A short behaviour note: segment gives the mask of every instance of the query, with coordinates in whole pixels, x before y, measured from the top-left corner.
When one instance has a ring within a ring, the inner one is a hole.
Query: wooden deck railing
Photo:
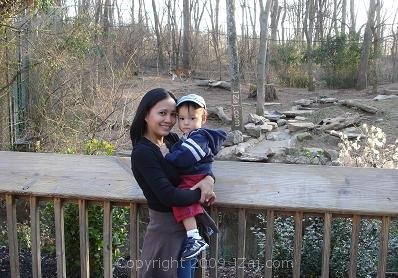
[[[293,277],[300,277],[303,216],[308,215],[317,215],[324,218],[324,224],[322,258],[322,277],[329,277],[329,269],[331,249],[331,226],[333,217],[352,217],[352,232],[349,277],[356,277],[360,222],[362,217],[380,218],[382,222],[377,277],[385,277],[387,261],[387,252],[390,222],[392,218],[398,217],[398,170],[268,164],[218,161],[215,164],[217,203],[210,212],[218,222],[218,210],[222,208],[236,209],[238,213],[238,225],[237,258],[243,260],[246,253],[246,224],[247,212],[251,210],[264,211],[267,220],[264,263],[272,260],[274,225],[275,215],[281,213],[293,215],[295,223],[293,262]],[[7,226],[11,276],[20,278],[16,218],[16,198],[29,198],[30,206],[32,253],[32,277],[41,277],[41,269],[39,201],[43,199],[53,201],[54,205],[56,240],[57,277],[66,277],[64,222],[63,205],[70,200],[77,201],[79,210],[81,277],[89,277],[88,203],[92,201],[102,203],[104,212],[103,227],[104,248],[103,253],[104,277],[112,277],[112,204],[122,205],[130,207],[130,259],[136,261],[139,255],[138,214],[138,207],[145,204],[145,200],[131,173],[129,159],[124,158],[32,153],[0,152],[0,198],[5,198],[7,215]],[[211,238],[210,257],[214,262],[218,262],[219,239],[217,235]],[[217,263],[208,269],[210,277],[217,277]],[[236,269],[236,277],[244,277],[244,270],[237,262]],[[272,277],[272,268],[264,267],[264,277]],[[137,277],[137,270],[131,267],[131,277]],[[200,271],[199,275],[204,277],[204,271]]]

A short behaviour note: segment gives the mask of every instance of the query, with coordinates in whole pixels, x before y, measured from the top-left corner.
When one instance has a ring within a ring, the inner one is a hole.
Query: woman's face
[[[146,136],[149,136],[158,139],[169,134],[171,130],[176,122],[176,104],[174,100],[170,97],[160,101],[151,108],[145,118],[147,125]]]

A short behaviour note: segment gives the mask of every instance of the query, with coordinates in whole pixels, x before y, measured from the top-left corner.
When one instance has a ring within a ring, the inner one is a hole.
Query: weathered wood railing
[[[358,243],[361,217],[382,218],[377,277],[385,277],[387,261],[387,252],[390,221],[398,216],[398,170],[268,164],[217,161],[215,165],[217,204],[212,208],[211,213],[217,222],[219,208],[233,208],[238,210],[238,249],[237,258],[242,260],[245,256],[246,223],[247,211],[255,209],[265,212],[267,221],[264,263],[272,260],[274,221],[276,213],[286,213],[294,216],[295,226],[292,272],[293,277],[300,277],[301,248],[302,244],[302,222],[304,215],[318,215],[324,218],[322,269],[322,277],[329,277],[329,269],[331,246],[331,226],[333,217],[342,216],[352,218],[352,232],[349,277],[356,277],[357,265]],[[7,222],[11,276],[19,277],[19,260],[16,224],[16,198],[29,198],[30,206],[32,253],[32,277],[41,277],[39,200],[53,200],[54,207],[56,239],[57,277],[66,277],[64,225],[63,210],[65,202],[72,200],[77,201],[79,209],[81,277],[89,277],[88,203],[93,201],[102,203],[104,212],[103,227],[104,248],[103,253],[104,277],[112,277],[112,204],[130,206],[130,260],[137,261],[139,254],[137,207],[145,204],[145,200],[130,171],[129,159],[125,158],[31,153],[0,152],[0,197],[6,200]],[[210,248],[210,257],[214,262],[218,262],[219,245],[218,236],[213,236]],[[237,262],[236,269],[236,277],[244,277],[244,270]],[[209,268],[210,277],[217,277],[217,263]],[[272,268],[264,266],[264,277],[272,277]],[[138,273],[135,268],[131,268],[131,277],[137,277]],[[204,278],[204,270],[199,273]]]

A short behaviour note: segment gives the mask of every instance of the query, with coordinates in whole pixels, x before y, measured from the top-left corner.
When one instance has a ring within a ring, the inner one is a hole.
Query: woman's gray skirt
[[[178,265],[180,264],[179,258],[182,245],[186,237],[186,231],[181,223],[177,223],[172,213],[170,212],[160,212],[149,209],[149,213],[150,221],[147,228],[142,249],[141,257],[137,265],[139,265],[139,277],[144,278],[176,278]]]

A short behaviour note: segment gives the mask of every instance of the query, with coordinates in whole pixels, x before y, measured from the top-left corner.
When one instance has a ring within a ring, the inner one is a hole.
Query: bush
[[[314,61],[322,66],[325,72],[325,74],[322,79],[326,81],[328,87],[335,88],[351,88],[355,86],[356,80],[357,69],[360,57],[360,47],[358,37],[342,35],[335,37],[329,37],[324,41],[314,51]]]
[[[284,45],[277,45],[275,51],[275,55],[270,58],[270,63],[275,70],[279,81],[283,86],[292,87],[304,88],[308,86],[308,78],[304,69],[303,71],[302,63],[304,59],[304,52],[300,48],[299,44],[292,42],[290,42]]]

